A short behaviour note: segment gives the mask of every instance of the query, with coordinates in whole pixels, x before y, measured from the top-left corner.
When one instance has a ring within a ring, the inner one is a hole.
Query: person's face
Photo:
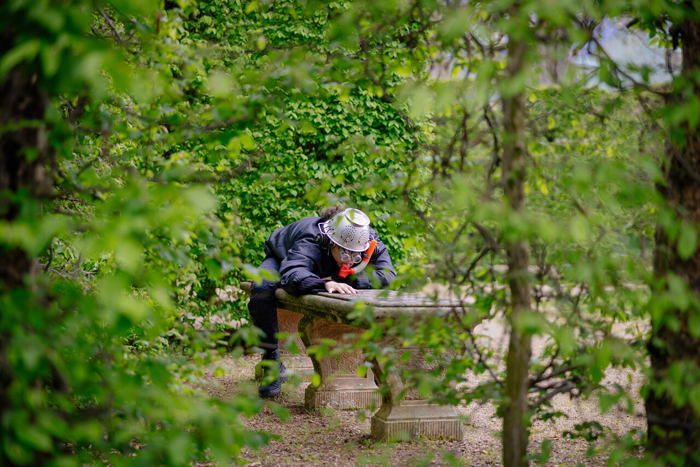
[[[343,261],[341,258],[341,250],[339,246],[338,245],[334,245],[331,251],[333,257],[337,263],[340,268],[344,263],[351,267],[355,264],[354,263],[351,256],[349,260]]]
[[[342,261],[340,257],[340,248],[338,245],[334,245],[331,251],[333,257],[337,263],[339,267],[342,267],[343,262]],[[349,266],[352,266],[352,264],[348,263]]]

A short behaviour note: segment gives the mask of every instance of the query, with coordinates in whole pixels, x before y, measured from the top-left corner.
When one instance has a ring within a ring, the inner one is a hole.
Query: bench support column
[[[343,353],[337,356],[327,356],[318,361],[313,355],[311,357],[315,371],[321,376],[321,384],[317,387],[310,385],[306,388],[305,399],[305,408],[310,409],[317,409],[323,407],[330,407],[338,409],[350,409],[365,408],[380,405],[380,399],[377,386],[370,370],[365,377],[357,377],[356,370],[364,361],[361,350],[350,353]],[[303,317],[299,323],[299,332],[306,347],[317,343],[322,339],[331,339],[337,342],[342,342],[344,335],[362,333],[361,329],[313,317]]]
[[[297,347],[302,352],[299,354],[293,354],[288,351],[284,342],[279,342],[279,349],[280,357],[288,370],[291,370],[307,379],[313,374],[314,369],[313,364],[306,351],[306,347],[301,338],[297,336],[295,339]],[[284,333],[297,334],[299,322],[303,319],[304,315],[284,309],[278,307],[277,311],[278,319],[279,332]]]
[[[419,397],[415,390],[408,390],[400,400],[399,396],[404,388],[404,384],[396,374],[392,373],[383,378],[383,368],[376,359],[372,362],[380,380],[386,380],[389,386],[389,390],[383,397],[381,409],[371,418],[371,434],[373,438],[381,440],[406,440],[419,437],[434,439],[462,440],[463,436],[462,424],[456,407],[449,405],[442,406],[435,404],[431,404]],[[403,366],[424,371],[431,369],[422,357],[420,348],[409,348],[412,358]],[[388,341],[381,346],[387,346],[392,344]]]

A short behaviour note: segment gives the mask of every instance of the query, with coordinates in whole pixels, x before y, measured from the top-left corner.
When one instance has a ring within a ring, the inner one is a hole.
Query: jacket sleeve
[[[296,244],[287,252],[287,256],[281,261],[280,270],[280,281],[281,285],[287,293],[297,296],[306,291],[300,287],[303,280],[307,285],[310,281],[306,279],[314,279],[323,282],[314,272],[317,258],[314,258],[314,249],[309,245],[302,242]]]
[[[373,287],[375,282],[378,282],[381,288],[387,287],[396,275],[386,246],[379,240],[377,246],[370,260],[370,265],[374,269],[368,274],[367,270],[361,272],[355,276],[356,288],[361,289],[369,289]]]
[[[299,295],[313,294],[326,291],[325,285],[328,280],[313,278],[315,277],[308,277],[300,282],[297,286],[297,291]]]

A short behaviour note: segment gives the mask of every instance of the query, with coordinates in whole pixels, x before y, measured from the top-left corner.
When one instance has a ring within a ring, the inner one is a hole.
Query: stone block
[[[405,440],[418,438],[459,440],[463,439],[463,429],[456,408],[452,406],[441,406],[428,403],[422,400],[413,400],[409,401],[402,401],[398,404],[389,404],[385,402],[371,420],[371,437],[380,440]]]
[[[323,407],[330,407],[338,409],[355,409],[377,406],[382,402],[371,371],[367,372],[366,376],[360,377],[356,375],[357,368],[365,362],[361,351],[357,350],[350,353],[324,357],[319,360],[312,358],[315,371],[321,376],[321,383],[317,388],[312,385],[306,388],[305,399],[306,409],[313,410]],[[310,346],[323,339],[332,339],[339,343],[343,342],[348,343],[362,331],[354,327],[313,317],[305,317],[300,321],[299,328],[300,334],[305,345]]]
[[[322,407],[327,407],[344,410],[376,407],[381,404],[381,398],[376,385],[372,374],[369,371],[367,377],[360,377],[353,375],[336,375],[330,380],[323,381],[319,387],[315,387],[311,384],[306,388],[305,397],[305,407],[310,410],[316,410]]]

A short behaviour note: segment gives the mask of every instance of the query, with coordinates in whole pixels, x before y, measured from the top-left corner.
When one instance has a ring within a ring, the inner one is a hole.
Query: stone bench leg
[[[299,335],[295,337],[297,347],[302,352],[299,354],[293,354],[287,349],[284,341],[280,341],[279,346],[280,357],[287,369],[292,370],[308,379],[313,375],[314,369],[312,361],[306,352],[306,347]],[[282,333],[297,334],[299,327],[299,323],[305,315],[284,309],[278,307],[277,311],[279,330]]]
[[[301,352],[300,354],[292,354],[286,347],[286,340],[280,340],[278,347],[280,358],[287,369],[291,370],[308,380],[314,372],[314,367],[312,361],[306,353],[306,347],[298,335],[295,340],[298,348]],[[299,327],[299,323],[304,315],[277,307],[278,327],[280,333],[297,334]],[[262,368],[259,363],[255,369],[255,375],[257,380],[262,379]]]
[[[390,373],[387,378],[391,390],[383,396],[381,409],[371,418],[371,434],[373,438],[380,440],[398,440],[417,438],[461,440],[463,436],[462,424],[458,417],[458,412],[455,406],[448,405],[442,406],[435,404],[430,404],[419,397],[415,390],[408,390],[402,399],[398,399],[399,394],[403,391],[404,385],[400,378],[394,373]],[[419,370],[430,370],[427,364],[423,359],[419,348],[409,348],[412,358],[403,366]],[[373,364],[380,380],[384,380],[382,366],[375,360]],[[391,344],[387,342],[385,346]]]
[[[377,386],[374,382],[373,372],[368,371],[366,377],[358,377],[356,371],[357,367],[363,364],[364,360],[361,349],[351,353],[343,353],[337,356],[328,356],[318,360],[312,356],[312,360],[315,371],[321,376],[321,384],[317,387],[310,385],[306,388],[305,397],[305,407],[312,410],[324,407],[330,407],[338,409],[357,409],[380,405],[380,399]],[[345,334],[358,334],[363,331],[357,328],[313,317],[304,317],[299,323],[299,332],[306,347],[317,343],[322,339],[332,339],[337,342],[342,342]]]

